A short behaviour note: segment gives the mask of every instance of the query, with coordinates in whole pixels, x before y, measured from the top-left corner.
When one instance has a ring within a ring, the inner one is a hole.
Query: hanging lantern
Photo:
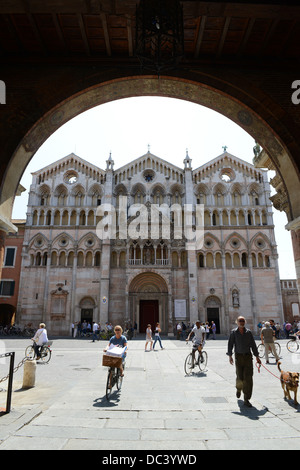
[[[184,48],[184,35],[182,6],[178,0],[140,0],[139,6],[137,6],[136,19],[136,55],[140,60],[142,68],[157,73],[159,76],[162,71],[171,69],[176,67],[183,56]]]

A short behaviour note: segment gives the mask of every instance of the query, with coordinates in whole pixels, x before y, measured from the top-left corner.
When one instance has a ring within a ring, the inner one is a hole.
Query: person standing
[[[149,324],[147,326],[146,333],[146,337],[145,350],[146,353],[147,349],[147,345],[150,341],[150,350],[151,352],[153,343],[152,336],[152,332],[151,325]]]
[[[209,338],[210,332],[209,322],[206,322],[205,325],[206,336],[206,340],[210,339]]]
[[[243,316],[239,316],[236,321],[237,327],[232,331],[228,341],[228,353],[230,365],[234,365],[234,361],[232,356],[234,347],[235,353],[236,377],[236,387],[237,391],[236,394],[237,398],[240,398],[242,390],[244,394],[244,404],[249,407],[252,407],[250,401],[253,389],[253,365],[252,352],[256,359],[257,363],[261,364],[256,344],[252,332],[245,327],[246,321]]]
[[[211,324],[211,328],[213,335],[213,340],[216,340],[216,325],[214,321],[212,321]]]
[[[284,328],[285,330],[286,335],[286,339],[289,339],[290,332],[292,328],[292,326],[290,322],[285,322]]]
[[[181,332],[182,330],[180,322],[179,321],[176,327],[177,335],[177,340],[181,339],[180,338]]]
[[[97,338],[97,334],[99,330],[99,326],[95,321],[93,324],[93,341],[91,342],[95,342],[95,341]]]
[[[279,356],[277,355],[276,348],[274,342],[274,337],[275,333],[269,322],[265,322],[265,327],[262,329],[261,334],[261,340],[262,342],[265,346],[265,357],[267,365],[269,362],[269,351],[270,349],[275,358],[277,363],[279,359]]]
[[[160,324],[158,323],[156,323],[155,334],[154,336],[155,338],[153,346],[153,350],[155,350],[155,345],[158,340],[159,342],[161,349],[164,349],[162,345],[161,339],[160,336],[161,331]]]

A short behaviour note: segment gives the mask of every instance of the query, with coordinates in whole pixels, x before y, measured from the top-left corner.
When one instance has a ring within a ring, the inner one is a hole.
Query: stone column
[[[193,323],[198,319],[198,292],[197,269],[197,264],[196,243],[187,241],[186,244],[187,259],[188,291],[188,309],[190,322]],[[185,180],[185,198],[186,202],[185,209],[185,219],[188,215],[187,211],[191,211],[194,206],[193,181],[193,177],[191,164],[191,160],[189,157],[187,151],[184,162],[185,166],[184,170]],[[185,232],[188,228],[191,233],[191,228],[186,226],[186,221],[190,224],[194,222],[191,218],[191,214],[189,214],[189,220],[185,221]],[[185,234],[188,239],[191,234],[185,233]]]

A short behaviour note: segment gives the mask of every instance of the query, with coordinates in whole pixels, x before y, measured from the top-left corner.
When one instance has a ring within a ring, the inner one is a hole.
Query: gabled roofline
[[[39,174],[49,170],[50,169],[55,168],[55,167],[69,159],[75,159],[87,166],[98,172],[105,174],[105,170],[102,169],[82,158],[72,152],[68,155],[46,166],[41,169],[31,173],[33,175],[39,175]]]
[[[184,172],[184,169],[177,166],[172,163],[157,156],[148,151],[147,153],[122,166],[115,170],[114,171],[115,173],[120,171],[128,167],[133,165],[139,161],[146,158],[151,158],[156,159],[161,162],[176,170],[177,171]]]
[[[255,167],[255,166],[248,162],[235,156],[235,155],[229,153],[229,152],[225,151],[225,152],[206,163],[193,170],[193,173],[210,167],[211,166],[216,163],[223,159],[227,158],[232,160],[242,165],[247,167],[252,170],[256,171],[257,173],[261,174],[265,173],[265,171]]]

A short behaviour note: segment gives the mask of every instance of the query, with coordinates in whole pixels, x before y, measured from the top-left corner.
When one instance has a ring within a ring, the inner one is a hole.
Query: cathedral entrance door
[[[216,326],[216,333],[219,334],[220,334],[220,326],[219,311],[219,307],[213,307],[215,308],[208,307],[207,310],[207,320],[209,323],[213,320]]]
[[[145,333],[148,324],[151,324],[152,328],[152,331],[154,331],[156,323],[159,322],[159,305],[158,300],[140,300],[140,330],[139,328],[140,333]]]
[[[85,320],[86,323],[90,323],[91,327],[93,323],[93,309],[83,308],[81,310],[81,322],[82,324]]]

